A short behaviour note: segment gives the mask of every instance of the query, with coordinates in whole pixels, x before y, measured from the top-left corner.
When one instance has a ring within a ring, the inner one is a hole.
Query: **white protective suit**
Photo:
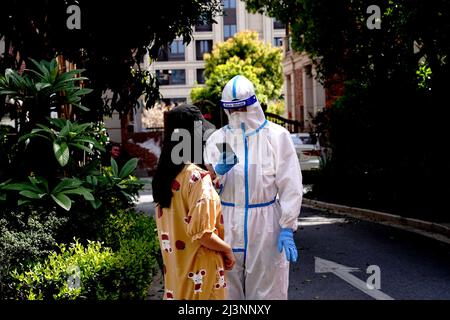
[[[218,163],[220,152],[215,143],[228,142],[237,156],[239,161],[233,168],[220,178],[220,192],[225,231],[225,241],[231,244],[236,258],[235,268],[227,273],[228,299],[234,300],[287,299],[289,279],[289,265],[284,252],[278,252],[277,243],[281,228],[290,228],[296,230],[303,194],[301,170],[294,146],[288,131],[282,127],[267,120],[259,103],[256,98],[253,84],[244,76],[236,76],[227,83],[222,94],[222,101],[244,100],[253,97],[252,104],[247,107],[247,112],[230,112],[226,110],[230,124],[214,132],[207,141],[205,149],[205,163],[214,165]]]

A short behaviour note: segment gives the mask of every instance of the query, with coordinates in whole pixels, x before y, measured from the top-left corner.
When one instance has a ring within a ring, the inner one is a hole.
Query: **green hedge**
[[[145,298],[147,294],[157,263],[156,257],[160,255],[159,244],[156,231],[156,224],[154,219],[132,209],[128,210],[121,210],[109,216],[105,224],[101,237],[105,244],[113,249],[116,253],[117,260],[116,262],[115,277],[121,279],[118,290],[119,294],[119,298]]]
[[[69,246],[63,244],[59,245],[59,252],[52,252],[45,261],[36,263],[24,272],[13,272],[12,276],[16,281],[17,298],[23,299],[142,299],[146,297],[156,265],[156,257],[159,252],[159,245],[156,233],[156,226],[153,219],[133,210],[122,210],[109,216],[104,229],[104,242],[96,241],[88,241],[86,246],[77,241]]]

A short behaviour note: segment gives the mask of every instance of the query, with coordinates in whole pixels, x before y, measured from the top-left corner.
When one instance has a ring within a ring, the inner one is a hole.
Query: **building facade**
[[[284,37],[284,52],[283,65],[284,81],[285,103],[285,114],[286,118],[301,122],[302,131],[311,131],[313,127],[312,121],[316,114],[326,107],[330,107],[336,99],[343,94],[343,82],[338,76],[333,79],[327,79],[323,85],[316,79],[317,71],[311,60],[306,53],[295,52],[290,46],[288,37]]]
[[[225,41],[236,33],[245,30],[257,31],[261,40],[279,47],[283,47],[283,40],[286,34],[285,25],[268,16],[249,13],[245,7],[245,2],[238,0],[222,0],[224,14],[215,18],[216,24],[194,26],[192,41],[186,46],[181,39],[177,39],[160,50],[158,59],[151,64],[148,57],[144,58],[140,68],[150,70],[156,74],[160,83],[160,91],[165,105],[173,105],[185,102],[190,102],[190,94],[193,87],[204,84],[204,65],[203,54],[211,52],[214,44]],[[120,142],[120,121],[117,113],[114,113],[111,118],[105,120],[111,139]],[[142,107],[130,117],[130,124],[136,133],[146,129],[142,124]]]
[[[282,41],[285,36],[285,26],[272,18],[259,14],[252,14],[246,11],[245,2],[238,0],[223,0],[224,15],[216,17],[217,24],[197,26],[194,28],[193,39],[187,46],[183,45],[182,40],[178,39],[173,42],[164,49],[161,50],[158,60],[148,67],[156,73],[160,81],[160,91],[166,104],[171,104],[183,102],[190,102],[190,93],[193,87],[204,83],[204,66],[203,55],[212,51],[214,44],[225,41],[236,33],[245,30],[253,30],[258,32],[261,40],[268,42],[275,46],[282,46]]]

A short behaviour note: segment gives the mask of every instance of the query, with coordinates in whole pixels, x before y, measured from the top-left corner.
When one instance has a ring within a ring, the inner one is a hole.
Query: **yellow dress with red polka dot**
[[[226,285],[223,259],[221,253],[209,249],[201,245],[199,240],[206,232],[215,232],[220,238],[224,239],[223,219],[222,217],[220,199],[212,184],[211,178],[208,172],[193,164],[187,164],[172,183],[172,191],[173,195],[170,208],[156,207],[156,217],[159,240],[164,264],[163,269],[165,286],[164,299],[189,300],[199,300],[226,299]]]

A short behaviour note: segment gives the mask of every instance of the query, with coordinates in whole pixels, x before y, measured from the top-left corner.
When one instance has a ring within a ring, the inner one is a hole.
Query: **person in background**
[[[119,167],[120,169],[130,158],[128,154],[123,148],[120,143],[115,142],[111,142],[107,148],[107,152],[106,157],[104,160],[105,165],[110,165],[110,161],[112,157],[115,160]]]

